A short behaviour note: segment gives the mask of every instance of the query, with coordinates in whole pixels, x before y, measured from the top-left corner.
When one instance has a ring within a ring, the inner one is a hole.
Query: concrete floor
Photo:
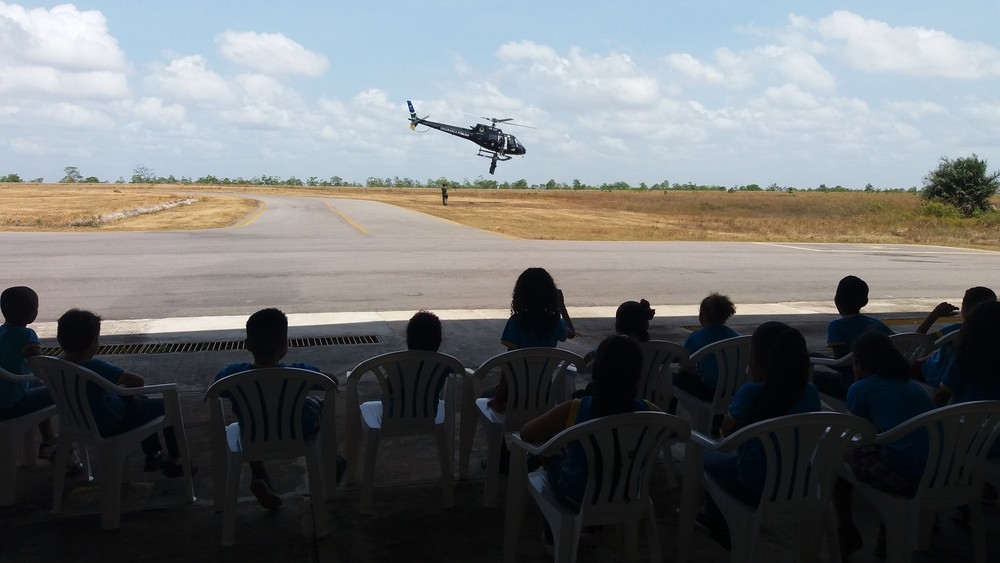
[[[455,482],[455,507],[443,510],[435,445],[431,437],[384,440],[376,471],[375,516],[359,515],[357,485],[342,484],[336,499],[324,505],[333,529],[326,538],[315,538],[304,461],[268,464],[272,479],[285,504],[276,512],[260,509],[247,486],[249,471],[244,469],[235,548],[220,546],[221,514],[213,511],[207,411],[201,397],[220,367],[249,357],[244,351],[111,356],[108,360],[147,377],[149,383],[176,382],[181,393],[187,437],[199,472],[195,477],[196,503],[184,502],[181,482],[142,472],[139,451],[131,463],[133,481],[124,487],[120,530],[100,531],[98,487],[78,476],[68,478],[62,513],[51,515],[51,466],[45,462],[18,470],[17,504],[0,509],[0,562],[18,562],[139,560],[148,561],[270,561],[373,562],[392,561],[435,562],[502,561],[504,502],[493,510],[481,506],[483,472],[478,463],[485,454],[485,440],[480,428],[467,480]],[[366,324],[292,328],[291,337],[376,334],[381,344],[293,348],[286,359],[312,363],[339,375],[368,357],[404,347],[401,336],[405,323],[370,323]],[[502,349],[497,339],[503,320],[446,321],[444,351],[475,367]],[[970,561],[970,535],[945,514],[939,517],[939,528],[927,553],[915,553],[914,562]],[[657,478],[654,498],[662,548],[667,560],[673,560],[677,533],[677,508],[681,489],[666,489],[665,479]],[[536,508],[528,506],[515,560],[527,562],[549,562],[541,541],[542,518]],[[755,558],[760,561],[794,561],[796,552],[794,531],[778,528],[763,531]],[[859,498],[854,509],[866,546],[850,560],[858,562],[880,561],[871,555],[878,523],[872,507]],[[575,320],[583,336],[564,345],[581,354],[591,350],[613,325],[611,318]],[[682,341],[696,318],[656,318],[651,331],[654,339]],[[822,349],[828,316],[818,315],[782,319],[803,330],[812,349]],[[726,561],[728,553],[701,531],[694,532],[690,562]],[[1000,512],[995,505],[986,505],[988,560],[1000,562]],[[606,529],[601,547],[581,550],[579,561],[617,561],[616,533]],[[240,340],[242,333],[217,333],[158,335],[159,341]],[[766,317],[738,317],[732,325],[747,334]],[[344,417],[344,396],[337,398],[338,419]],[[682,464],[682,449],[675,447],[675,456]]]

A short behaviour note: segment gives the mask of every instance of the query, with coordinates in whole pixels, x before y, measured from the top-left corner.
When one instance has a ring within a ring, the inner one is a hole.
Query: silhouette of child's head
[[[701,301],[699,312],[699,321],[704,326],[713,326],[724,325],[728,319],[734,315],[736,311],[735,306],[728,296],[722,295],[718,293],[712,293]]]
[[[845,316],[858,314],[862,308],[868,304],[869,285],[861,279],[853,275],[849,275],[841,279],[838,285],[834,300],[836,306],[840,314]]]
[[[645,342],[649,340],[649,321],[655,316],[655,309],[651,308],[647,300],[643,299],[638,302],[634,301],[627,301],[621,304],[616,312],[615,329],[616,333],[624,335],[630,336],[640,342]]]
[[[442,325],[440,320],[435,314],[425,310],[421,310],[412,316],[407,325],[406,330],[406,339],[408,350],[438,351],[442,341]]]
[[[251,315],[246,324],[246,348],[253,354],[255,363],[260,364],[277,363],[287,353],[288,339],[288,321],[286,316],[281,310],[274,308],[266,308],[258,311]]]
[[[63,314],[57,321],[57,339],[64,352],[71,354],[82,354],[96,352],[96,346],[99,341],[101,322],[101,317],[89,311],[78,309],[71,309]]]
[[[623,335],[613,335],[604,339],[598,347],[592,370],[594,411],[599,415],[611,414],[628,411],[634,397],[641,372],[643,359],[641,348],[633,338]]]
[[[802,386],[809,376],[810,358],[804,337],[798,330],[778,321],[769,321],[758,326],[753,333],[751,343],[750,367],[755,379],[759,381],[769,380],[777,384]]]
[[[38,311],[38,296],[33,290],[25,286],[16,286],[5,289],[0,295],[0,310],[7,324],[19,326],[26,326],[36,319]]]
[[[979,389],[988,392],[994,392],[1000,389],[1000,373],[995,360],[996,351],[1000,346],[1000,303],[994,300],[981,303],[971,309],[962,324],[956,351],[957,359],[957,367],[960,373]]]
[[[894,379],[909,379],[909,364],[899,351],[895,348],[889,336],[876,331],[869,331],[856,338],[853,347],[854,358],[853,368],[857,379],[871,375],[878,375]]]
[[[552,277],[544,268],[532,267],[523,271],[518,278],[512,293],[511,310],[513,314],[528,312],[550,312],[558,314],[558,290]]]
[[[964,295],[961,306],[961,315],[963,319],[967,318],[973,308],[981,304],[993,301],[997,301],[997,297],[995,292],[988,287],[978,286],[967,289]]]

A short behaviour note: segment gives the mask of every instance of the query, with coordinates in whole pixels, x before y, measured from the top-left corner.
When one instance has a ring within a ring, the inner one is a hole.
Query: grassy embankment
[[[89,186],[0,184],[0,230],[146,230],[207,228],[231,225],[257,208],[255,201],[229,197],[224,194],[273,193],[379,200],[475,227],[520,238],[570,240],[732,240],[741,241],[924,244],[1000,249],[1000,214],[976,220],[923,215],[919,195],[903,193],[669,192],[493,190],[451,189],[448,207],[442,207],[438,189],[328,188],[158,186],[154,189],[129,185],[95,185]],[[72,227],[74,221],[108,212],[185,198],[190,192],[202,192],[197,203],[94,227]]]

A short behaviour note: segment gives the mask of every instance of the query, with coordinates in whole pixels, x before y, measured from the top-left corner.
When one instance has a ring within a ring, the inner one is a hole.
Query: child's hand
[[[939,304],[932,310],[931,315],[936,318],[955,315],[959,310],[959,308],[947,302],[943,302]]]

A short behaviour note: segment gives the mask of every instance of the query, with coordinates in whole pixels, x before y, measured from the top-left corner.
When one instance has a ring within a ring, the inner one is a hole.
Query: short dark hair
[[[0,311],[7,322],[19,325],[25,325],[32,321],[32,314],[37,313],[38,297],[37,293],[30,288],[25,286],[15,286],[5,289],[0,295]]]
[[[854,360],[863,367],[866,372],[893,379],[904,380],[909,380],[909,363],[894,346],[889,336],[873,330],[869,330],[858,337],[854,342],[853,346]]]
[[[699,316],[711,324],[723,324],[736,313],[735,306],[728,296],[717,293],[713,293],[702,300],[699,310]]]
[[[280,310],[276,308],[267,308],[258,311],[251,315],[246,324],[246,349],[256,356],[272,357],[280,352],[287,343],[288,321],[286,315]]]
[[[966,290],[962,302],[962,309],[968,312],[978,305],[997,300],[997,295],[992,289],[981,286],[976,286]]]
[[[442,341],[442,325],[440,320],[435,314],[425,310],[420,310],[412,316],[407,325],[406,330],[406,339],[408,350],[438,351]]]
[[[868,304],[869,286],[865,281],[856,276],[850,275],[841,279],[837,288],[834,300],[838,308],[849,314],[859,313],[861,309]]]
[[[57,321],[57,340],[65,352],[75,353],[84,351],[100,336],[101,317],[87,310],[71,309],[63,314]]]
[[[616,333],[630,336],[641,342],[645,342],[650,339],[649,332],[649,321],[655,316],[655,309],[651,308],[647,300],[643,299],[638,302],[634,301],[627,301],[621,304],[616,312],[615,325],[615,329]]]

